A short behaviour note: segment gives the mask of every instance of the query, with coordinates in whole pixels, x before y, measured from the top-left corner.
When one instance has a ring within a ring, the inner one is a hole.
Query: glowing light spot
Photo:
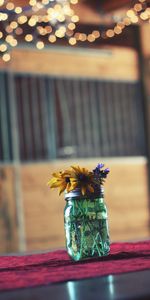
[[[18,14],[22,13],[22,8],[20,7],[16,7],[15,10],[16,13]]]
[[[10,54],[6,53],[2,56],[2,59],[6,62],[8,62],[10,59]]]
[[[2,52],[4,52],[8,49],[7,48],[6,44],[1,44],[0,47],[0,51]]]
[[[31,42],[33,40],[33,36],[31,34],[27,34],[25,37],[25,39],[27,42]]]
[[[75,45],[77,42],[75,37],[71,37],[69,40],[69,44],[71,45]]]
[[[89,34],[87,37],[87,40],[90,42],[94,42],[95,40],[95,36],[93,34]]]
[[[38,41],[36,44],[37,49],[42,50],[44,47],[44,43],[42,41]]]
[[[56,41],[56,36],[54,35],[50,35],[48,39],[50,43],[55,43]]]
[[[14,3],[10,2],[9,1],[6,5],[6,8],[9,10],[13,10],[15,6]]]
[[[106,35],[111,38],[112,37],[114,37],[115,33],[114,34],[114,30],[110,29],[106,31]]]

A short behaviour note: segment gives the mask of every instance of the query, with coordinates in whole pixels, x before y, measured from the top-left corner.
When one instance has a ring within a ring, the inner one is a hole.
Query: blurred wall
[[[1,169],[4,174],[1,178],[1,191],[0,204],[1,216],[0,220],[1,224],[0,230],[1,240],[1,252],[22,250],[34,250],[54,248],[64,246],[63,212],[64,204],[63,196],[58,197],[56,191],[49,191],[46,185],[48,179],[54,170],[58,170],[76,162],[82,165],[93,169],[96,164],[104,161],[111,170],[110,175],[105,187],[106,193],[106,201],[109,211],[109,217],[111,240],[130,240],[149,238],[148,183],[147,160],[145,144],[145,136],[143,131],[144,125],[144,112],[138,109],[135,94],[131,97],[135,102],[123,96],[126,94],[118,94],[119,89],[115,89],[118,105],[126,106],[127,110],[124,116],[126,125],[131,124],[127,132],[124,125],[118,124],[119,113],[115,123],[110,123],[108,112],[111,113],[113,106],[108,103],[106,111],[105,126],[103,121],[104,128],[108,127],[108,135],[106,131],[105,138],[98,148],[100,150],[106,143],[108,151],[116,147],[115,139],[110,136],[112,131],[119,132],[122,143],[121,145],[122,149],[128,149],[127,157],[114,158],[110,157],[106,157],[106,152],[101,155],[90,155],[87,159],[83,159],[84,155],[79,158],[72,157],[65,160],[65,156],[61,160],[58,154],[59,150],[55,152],[57,157],[51,157],[51,152],[42,157],[42,163],[40,157],[35,155],[34,161],[21,155],[26,147],[30,148],[30,143],[24,142],[22,132],[26,135],[26,123],[23,123],[25,97],[21,102],[22,115],[20,112],[17,100],[11,91],[7,100],[8,107],[10,107],[8,119],[10,123],[1,128],[1,134],[6,127],[10,127],[12,135],[10,140],[10,155],[8,159],[4,150],[6,140],[4,135],[1,135],[1,158]],[[13,83],[13,78],[14,74],[32,75],[42,73],[42,76],[65,76],[75,78],[85,78],[123,83],[126,82],[133,84],[140,82],[139,65],[138,56],[136,51],[129,48],[107,47],[99,53],[91,50],[83,52],[78,49],[77,52],[63,49],[54,51],[46,51],[38,52],[34,50],[17,49],[12,52],[12,60],[7,67],[1,64],[1,69],[8,73],[9,77],[9,85]],[[48,127],[42,136],[53,145]],[[38,118],[34,118],[33,123],[36,132],[39,127]],[[101,126],[93,131],[96,138],[102,131]],[[4,94],[1,93],[1,116],[4,116],[2,112],[4,98]],[[133,137],[130,142],[126,138],[126,132]],[[136,116],[141,117],[133,120],[132,115],[137,112]],[[126,103],[131,104],[132,109],[128,115],[129,107]],[[59,119],[56,121],[63,127],[64,123]],[[11,103],[15,103],[16,109],[16,114],[14,114],[14,107]],[[35,86],[31,87],[32,92],[36,92]],[[22,60],[22,55],[27,58],[26,62]],[[58,146],[58,136],[56,135],[56,146]],[[118,156],[113,149],[113,157]],[[40,148],[41,141],[39,136],[38,143]],[[110,91],[108,99],[111,99],[112,95]],[[88,122],[92,128],[91,122],[89,118]],[[78,126],[77,133],[81,132]],[[132,143],[135,146],[132,152]],[[94,154],[95,146],[92,145]],[[22,125],[23,131],[19,131]],[[140,106],[143,102],[138,102]],[[30,140],[34,140],[34,135]],[[86,149],[86,144],[82,144]],[[132,158],[128,157],[132,153]],[[41,106],[43,102],[39,102]]]

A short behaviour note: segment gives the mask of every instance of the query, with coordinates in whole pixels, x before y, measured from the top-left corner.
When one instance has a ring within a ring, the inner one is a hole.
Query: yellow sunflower
[[[48,181],[48,186],[50,186],[50,188],[57,188],[58,186],[59,190],[59,196],[65,189],[68,192],[72,190],[73,189],[70,179],[70,175],[69,171],[65,171],[61,172],[55,173],[52,174],[53,178],[52,179]]]
[[[81,190],[82,195],[85,195],[87,191],[88,192],[94,193],[94,187],[93,189],[94,182],[94,178],[93,173],[88,171],[88,169],[79,167],[80,166],[71,166],[72,170],[73,169],[72,173],[70,173],[70,179],[71,185],[74,189],[79,187]]]

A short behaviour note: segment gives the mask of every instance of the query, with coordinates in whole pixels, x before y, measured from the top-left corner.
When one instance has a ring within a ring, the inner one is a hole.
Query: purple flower
[[[111,169],[107,168],[103,171],[107,174],[111,171],[109,170]]]
[[[104,166],[104,164],[100,163],[99,163],[95,169],[94,168],[93,172],[95,175],[99,175],[101,171],[101,170]]]
[[[97,168],[101,169],[105,166],[104,165],[103,163],[99,163],[97,166]]]
[[[108,168],[104,169],[106,170],[102,170],[102,177],[105,178],[106,178],[108,174],[110,171],[110,169]]]
[[[105,164],[99,163],[95,169],[93,170],[94,176],[96,176],[98,178],[103,182],[103,179],[105,179],[110,171],[109,168],[107,168],[103,170],[101,169],[105,166],[103,165]]]

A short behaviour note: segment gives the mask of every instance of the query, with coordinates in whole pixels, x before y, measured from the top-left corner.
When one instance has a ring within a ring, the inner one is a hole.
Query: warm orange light
[[[109,28],[106,32],[107,37],[111,37],[109,38],[114,37],[115,33],[114,34],[114,30],[110,29]]]
[[[140,15],[140,18],[145,21],[146,20],[148,19],[148,14],[146,12],[142,12]]]
[[[56,4],[55,3],[54,10],[59,11],[63,8],[62,7],[60,4]]]
[[[54,35],[50,35],[48,39],[50,43],[55,43],[56,41],[56,36]]]
[[[76,32],[74,36],[77,41],[83,41],[81,42],[86,41],[87,37],[88,36],[84,33],[77,32],[77,34]]]
[[[15,10],[16,13],[18,14],[22,13],[22,8],[20,7],[16,7]]]
[[[100,32],[98,30],[94,30],[92,33],[95,37],[96,39],[100,37]]]
[[[6,5],[6,8],[9,10],[13,10],[15,6],[14,3],[10,2],[9,1]]]
[[[10,42],[10,45],[13,47],[17,46],[18,43],[16,39],[12,39]]]
[[[129,10],[128,10],[126,14],[127,14],[127,16],[131,18],[131,17],[135,16],[135,12],[131,9]]]
[[[65,20],[65,16],[63,14],[59,13],[58,17],[57,15],[57,20],[60,22],[64,22]]]
[[[30,0],[29,3],[31,6],[35,6],[37,2],[36,0]]]
[[[35,26],[37,22],[36,18],[32,17],[31,17],[28,22],[29,26],[34,27]]]
[[[120,34],[122,31],[122,29],[120,27],[116,26],[114,27],[114,31],[116,34]]]
[[[2,56],[2,59],[6,62],[8,62],[10,59],[10,54],[6,53]]]
[[[43,42],[42,41],[38,41],[36,44],[37,49],[42,50],[44,47],[45,46]]]
[[[43,8],[43,4],[39,2],[37,2],[35,7],[33,7],[33,10],[37,11]]]
[[[140,3],[138,3],[134,5],[134,9],[137,13],[138,12],[142,10],[142,4]]]
[[[13,36],[11,35],[7,35],[7,37],[5,39],[6,42],[10,44],[13,39]]]
[[[95,40],[95,36],[93,34],[89,34],[87,37],[87,40],[90,42],[94,42]]]
[[[73,31],[68,29],[66,30],[66,34],[68,37],[72,37],[73,33]]]
[[[0,13],[0,21],[4,21],[8,19],[8,14],[4,13]]]
[[[69,44],[73,46],[74,45],[78,42],[77,41],[75,37],[71,37],[70,39],[69,37]]]
[[[70,30],[74,30],[76,27],[77,26],[73,23],[69,23],[68,26],[68,27]]]
[[[8,24],[5,29],[7,33],[12,33],[13,31],[13,30]]]
[[[139,20],[137,16],[133,16],[131,19],[131,22],[134,23],[138,23]]]
[[[47,34],[47,32],[45,28],[41,26],[38,26],[37,29],[40,35],[44,35],[43,36]]]
[[[47,15],[43,16],[42,21],[46,23],[50,21],[49,16],[45,16]],[[39,22],[39,19],[38,20]]]
[[[17,27],[15,31],[16,35],[21,35],[23,33],[23,29],[20,27],[18,27],[18,29]]]
[[[26,19],[28,18],[24,15],[18,17],[18,22],[19,24],[23,24],[27,22],[28,19]]]
[[[84,33],[80,33],[79,36],[79,40],[83,42],[87,40],[87,35]]]
[[[71,4],[77,4],[78,2],[78,0],[70,0]]]
[[[76,15],[75,15],[71,17],[71,21],[77,23],[75,22],[79,22],[79,17]]]
[[[124,17],[124,21],[123,19],[125,26],[129,26],[131,24],[131,20],[127,17],[125,19]]]
[[[4,0],[0,0],[0,5],[1,7],[4,3]]]
[[[7,48],[6,44],[1,44],[0,47],[0,51],[2,52],[4,52],[8,49]]]
[[[48,24],[45,28],[47,33],[51,33],[52,31],[52,27],[49,25]]]
[[[125,25],[123,22],[118,22],[117,24],[117,28],[118,27],[122,29],[124,29]]]
[[[0,40],[3,36],[3,32],[0,31]]]
[[[33,36],[31,34],[27,34],[25,37],[25,39],[27,42],[31,42],[33,40]]]
[[[16,29],[18,27],[18,23],[16,21],[12,21],[10,24],[10,26],[12,29]]]
[[[51,15],[53,13],[54,9],[50,7],[50,8],[47,9],[47,13]]]
[[[49,4],[49,0],[42,0],[42,3],[45,5]]]
[[[73,16],[74,15],[74,11],[72,10],[68,4],[64,4],[66,5],[63,5],[63,13],[68,16]]]
[[[62,26],[57,30],[55,32],[56,37],[61,38],[65,36],[66,28],[63,26]]]

